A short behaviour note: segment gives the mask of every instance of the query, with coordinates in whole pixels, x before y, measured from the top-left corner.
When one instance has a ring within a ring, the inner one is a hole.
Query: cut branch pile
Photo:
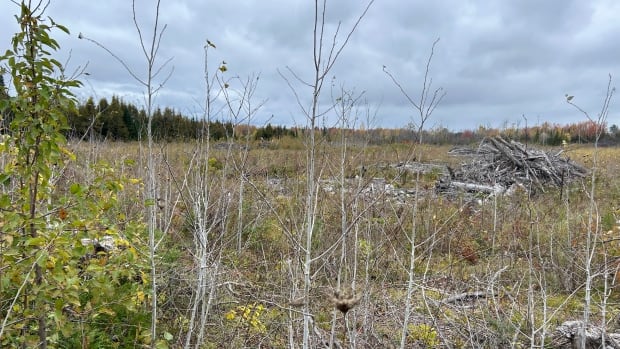
[[[607,348],[614,349],[620,349],[620,334],[616,333],[607,333],[603,328],[592,325],[583,326],[583,321],[566,321],[556,328],[552,335],[551,347],[559,349],[569,349],[581,347],[587,349]],[[582,339],[585,343],[585,346],[582,346]]]
[[[449,155],[472,157],[471,161],[462,165],[459,169],[453,170],[449,168],[449,176],[440,180],[437,186],[439,192],[444,193],[461,190],[497,194],[502,193],[516,186],[520,186],[529,190],[544,192],[547,186],[561,187],[578,178],[583,178],[588,174],[588,170],[567,158],[561,157],[562,151],[556,152],[545,152],[525,145],[515,141],[508,141],[500,137],[484,138],[478,148],[455,148],[449,151]]]

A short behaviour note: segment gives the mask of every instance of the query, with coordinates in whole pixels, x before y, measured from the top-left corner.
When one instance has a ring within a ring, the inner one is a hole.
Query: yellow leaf
[[[47,261],[46,262],[46,268],[49,269],[53,269],[55,266],[56,262],[56,258],[52,256],[49,256]]]
[[[146,296],[144,292],[142,291],[138,291],[135,296],[134,299],[135,304],[138,305],[142,304],[145,300]]]

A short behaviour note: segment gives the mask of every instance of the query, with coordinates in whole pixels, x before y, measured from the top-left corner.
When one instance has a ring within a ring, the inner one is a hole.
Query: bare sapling
[[[375,232],[375,228],[372,223],[372,215],[369,209],[375,202],[368,202],[358,195],[355,195],[352,203],[352,215],[359,218],[353,222],[353,230],[355,246],[354,253],[354,262],[352,284],[352,289],[361,294],[361,303],[354,314],[353,323],[362,322],[362,338],[368,343],[371,336],[374,331],[372,318],[373,310],[371,279],[371,267],[375,261],[374,259],[375,251],[380,245],[379,241],[373,243],[373,234],[376,233],[380,236],[386,236],[382,232]],[[363,129],[363,124],[370,128],[376,122],[376,110],[373,112],[367,104],[362,114],[365,122],[358,128]],[[369,142],[368,135],[363,140],[363,142],[360,156],[361,158],[360,164],[362,172],[365,168],[367,151]],[[363,174],[358,177],[356,192],[361,192],[365,181]],[[362,277],[358,274],[364,275],[361,281],[361,287],[358,287],[357,279]],[[356,290],[361,288],[361,292]],[[357,267],[361,264],[362,268]]]
[[[353,194],[353,200],[350,199],[351,186],[348,182],[347,173],[350,156],[348,146],[348,136],[349,130],[354,129],[358,118],[357,103],[363,97],[363,93],[358,94],[341,87],[337,97],[332,94],[332,101],[340,130],[340,160],[337,167],[339,187],[340,215],[340,241],[341,245],[336,277],[334,302],[335,308],[332,314],[332,319],[330,339],[330,346],[335,342],[336,328],[339,314],[342,314],[343,322],[343,331],[346,345],[347,339],[351,347],[356,347],[355,331],[350,331],[347,316],[359,301],[356,288],[358,233],[357,225],[358,203],[356,199],[358,195]],[[339,304],[346,298],[351,299],[347,302],[346,312]],[[340,295],[346,291],[350,293],[345,298]],[[353,231],[353,236],[349,235]]]
[[[133,22],[139,37],[139,43],[146,62],[146,76],[141,76],[120,57],[111,50],[97,41],[80,34],[79,38],[87,40],[102,48],[118,61],[137,82],[144,87],[145,91],[144,95],[147,120],[147,161],[146,186],[146,199],[145,197],[150,260],[151,264],[151,293],[150,297],[152,310],[151,329],[151,347],[155,348],[157,336],[158,299],[157,294],[157,257],[156,252],[158,244],[157,229],[157,202],[158,198],[156,176],[155,148],[152,131],[152,123],[155,98],[173,72],[173,68],[166,72],[164,71],[172,59],[167,60],[162,63],[157,62],[158,54],[162,38],[167,26],[160,27],[159,14],[161,0],[156,0],[155,5],[154,23],[149,37],[144,35],[142,27],[139,22],[136,10],[136,1],[132,0]],[[161,79],[160,75],[163,73],[167,73]]]
[[[253,99],[257,89],[260,75],[251,75],[244,79],[237,77],[224,81],[218,78],[219,86],[222,93],[232,126],[232,133],[226,135],[228,140],[227,155],[227,159],[231,159],[231,165],[238,176],[239,183],[238,188],[237,226],[236,227],[237,253],[240,254],[243,246],[244,212],[243,208],[245,188],[248,178],[248,159],[251,137],[250,126],[255,115],[267,101],[263,100],[255,104]],[[236,89],[232,87],[233,81],[240,83],[240,88]],[[242,128],[245,131],[239,135],[236,130],[241,126],[247,126]],[[244,142],[235,147],[237,138],[241,139]]]
[[[578,332],[580,348],[586,348],[586,329],[590,321],[592,297],[592,287],[594,279],[600,275],[593,270],[593,260],[597,251],[597,244],[601,243],[601,231],[599,210],[596,195],[596,186],[600,173],[598,158],[598,149],[599,141],[605,130],[610,105],[615,89],[612,85],[612,78],[610,74],[607,86],[601,109],[596,118],[591,116],[590,114],[575,103],[573,96],[566,95],[566,101],[586,117],[588,121],[594,122],[597,128],[592,155],[592,167],[590,181],[590,187],[587,192],[589,204],[588,205],[586,234],[583,248],[585,258],[583,268],[585,274],[584,297],[584,308],[582,322]],[[604,301],[601,308],[606,310],[606,305]],[[603,301],[607,300],[608,296],[603,296]],[[603,321],[603,330],[607,324]],[[602,274],[607,275],[606,270]]]
[[[327,0],[314,0],[313,38],[313,77],[308,81],[303,80],[292,69],[287,68],[290,76],[303,85],[311,89],[311,100],[309,107],[305,107],[301,97],[290,78],[281,74],[291,89],[306,119],[306,134],[307,139],[306,148],[306,188],[303,225],[298,240],[301,244],[302,258],[303,286],[301,290],[303,302],[303,330],[302,347],[305,349],[311,346],[310,338],[311,332],[312,314],[310,308],[310,292],[312,284],[312,264],[315,258],[312,248],[313,236],[316,226],[319,188],[318,184],[320,177],[317,165],[318,145],[316,130],[320,123],[321,119],[331,108],[323,109],[320,102],[325,80],[337,61],[361,21],[368,11],[374,0],[369,1],[341,43],[337,41],[340,31],[340,24],[336,29],[330,44],[326,45],[326,26]]]
[[[441,87],[433,90],[432,81],[430,74],[430,67],[434,53],[435,48],[440,39],[436,39],[433,43],[427,62],[422,85],[419,97],[417,101],[407,92],[403,86],[385,66],[383,70],[397,87],[415,112],[415,118],[411,121],[412,128],[416,131],[415,133],[418,138],[416,144],[423,145],[423,131],[426,124],[436,108],[440,104],[446,93]],[[415,277],[416,248],[418,243],[417,239],[418,219],[418,206],[420,198],[420,171],[416,172],[414,200],[412,214],[412,221],[411,230],[408,237],[411,251],[410,252],[407,289],[405,301],[404,317],[401,335],[400,348],[405,349],[409,322],[412,311],[412,297],[416,288]],[[418,146],[418,151],[412,154],[411,158],[422,159],[422,148]]]
[[[226,171],[216,174],[216,167],[209,159],[214,159],[211,146],[211,126],[213,115],[225,108],[216,102],[223,94],[224,83],[219,83],[224,79],[222,75],[226,70],[224,65],[220,65],[216,68],[214,73],[210,73],[209,51],[217,46],[207,39],[204,48],[204,68],[205,96],[202,117],[203,128],[199,130],[195,148],[192,152],[188,165],[184,170],[183,179],[178,187],[179,193],[190,212],[193,243],[190,253],[194,257],[192,270],[189,276],[193,288],[190,303],[187,330],[184,335],[185,339],[184,348],[200,348],[204,343],[209,313],[215,299],[220,272],[223,245],[216,242],[223,241],[222,236],[226,229],[219,229],[228,222],[230,202],[231,198],[226,193],[225,183]]]

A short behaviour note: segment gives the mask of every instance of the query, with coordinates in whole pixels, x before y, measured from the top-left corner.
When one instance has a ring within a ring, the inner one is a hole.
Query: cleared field
[[[618,219],[618,148],[564,147],[564,155],[596,172],[593,192],[590,177],[561,188],[553,188],[534,194],[522,189],[506,196],[479,195],[474,202],[463,196],[446,198],[433,190],[442,172],[430,171],[418,174],[392,164],[420,162],[456,166],[463,160],[447,156],[449,147],[399,145],[373,146],[322,143],[317,150],[317,209],[313,214],[311,285],[308,302],[314,324],[313,340],[316,345],[320,339],[358,347],[388,347],[401,341],[406,295],[410,292],[413,306],[406,340],[413,347],[505,347],[549,343],[551,334],[562,321],[581,319],[585,303],[586,263],[590,259],[591,318],[612,323],[619,313],[616,283],[616,257],[620,251]],[[196,298],[198,277],[206,283],[202,295],[210,300],[204,347],[227,343],[237,347],[286,347],[291,339],[301,335],[299,325],[304,272],[303,258],[306,235],[308,183],[305,149],[302,144],[274,143],[245,145],[161,144],[157,153],[158,222],[162,235],[158,262],[162,326],[179,338],[185,333]],[[76,169],[67,168],[67,184],[85,179],[94,163],[103,161],[127,178],[143,178],[146,161],[139,144],[104,143],[76,145]],[[118,211],[128,220],[141,219],[144,202],[139,184],[132,193],[126,189],[119,197]],[[414,274],[409,283],[410,261]],[[200,274],[201,263],[207,272]]]

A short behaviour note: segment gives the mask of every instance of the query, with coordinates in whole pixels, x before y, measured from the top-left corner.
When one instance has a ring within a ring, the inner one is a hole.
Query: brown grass
[[[541,297],[550,297],[546,312],[555,318],[547,326],[578,317],[578,307],[583,276],[579,270],[584,258],[582,244],[587,225],[587,179],[562,190],[552,189],[535,197],[521,193],[476,205],[436,197],[432,192],[434,178],[423,178],[424,191],[418,216],[416,280],[418,284],[415,299],[416,318],[421,323],[431,323],[449,343],[475,343],[481,347],[501,345],[516,332],[518,340],[529,346],[526,328],[541,324],[544,304]],[[251,185],[245,186],[243,250],[237,254],[233,243],[237,217],[231,217],[221,244],[225,272],[222,281],[242,285],[232,293],[222,293],[211,315],[213,326],[209,330],[212,344],[218,343],[227,329],[223,319],[227,309],[224,304],[231,301],[247,304],[258,301],[272,309],[263,320],[268,329],[262,340],[276,348],[286,337],[285,315],[293,280],[289,280],[287,268],[296,263],[296,247],[292,240],[303,218],[299,198],[304,197],[305,153],[302,147],[289,141],[265,149],[252,145],[244,171]],[[352,263],[355,249],[364,240],[365,253],[357,255],[358,269],[355,275],[362,299],[352,311],[359,323],[369,314],[374,331],[385,334],[383,345],[398,341],[400,315],[397,309],[403,305],[410,244],[407,239],[412,227],[412,198],[397,202],[385,196],[370,197],[352,192],[346,195],[345,208],[348,222],[357,221],[358,242],[353,241],[352,229],[346,236],[346,264],[341,266],[341,247],[334,249],[316,263],[314,286],[311,296],[312,310],[317,318],[330,313],[334,307],[324,293],[333,288],[340,266],[349,284],[354,276]],[[350,147],[345,166],[347,179],[352,180],[363,165],[374,177],[384,177],[397,186],[412,186],[414,177],[405,179],[384,165],[409,160],[413,153],[410,145]],[[79,159],[70,172],[86,177],[89,162],[106,161],[129,177],[143,178],[144,166],[122,166],[128,160],[145,165],[144,152],[137,143],[83,143],[73,147]],[[159,189],[172,200],[183,199],[177,187],[185,175],[195,144],[161,144],[157,154]],[[620,182],[618,178],[620,151],[615,148],[603,148],[598,153],[600,175],[596,195],[599,215],[611,222],[617,220]],[[321,191],[314,251],[325,251],[342,237],[340,195]],[[191,216],[182,202],[175,209],[167,248],[181,252],[181,257],[171,261],[170,270],[182,274],[192,266],[187,246],[191,244]],[[428,301],[421,290],[432,290],[441,296],[477,290],[493,290],[496,294],[468,310],[444,307]],[[228,175],[218,178],[232,195],[238,195],[239,173],[240,151],[213,150],[210,156],[228,167]],[[319,162],[323,178],[336,177],[340,174],[340,148],[335,144],[321,147]],[[445,163],[458,167],[458,161],[445,155],[450,147],[423,146],[421,161]],[[564,154],[587,167],[592,167],[592,146],[566,147]],[[614,245],[599,244],[593,268],[602,271],[605,254],[620,252]],[[167,304],[168,318],[184,317],[187,297]],[[534,294],[534,325],[527,322],[528,287]],[[376,343],[373,332],[360,330],[358,343]],[[617,290],[613,289],[610,299],[618,301]],[[237,202],[232,199],[232,212],[237,213]],[[137,218],[139,208],[127,208]],[[603,281],[595,279],[595,287],[600,290]],[[282,181],[274,184],[268,180],[276,178]],[[363,188],[369,177],[359,181]],[[601,225],[592,229],[602,233]],[[359,218],[354,212],[364,212]]]

